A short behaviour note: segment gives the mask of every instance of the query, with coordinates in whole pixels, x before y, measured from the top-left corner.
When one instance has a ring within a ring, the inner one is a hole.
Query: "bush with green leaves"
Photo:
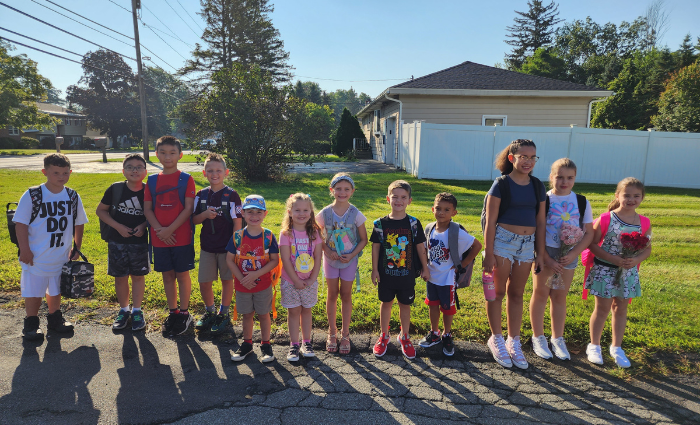
[[[21,137],[20,143],[20,147],[24,149],[37,149],[39,146],[39,141],[36,139],[31,137],[23,136],[25,137]]]
[[[353,138],[365,138],[365,136],[356,117],[351,114],[349,110],[345,108],[341,116],[340,122],[338,127],[331,136],[331,141],[334,155],[342,156],[347,155],[353,149]]]
[[[665,90],[661,95],[659,102],[659,114],[653,117],[652,121],[658,130],[665,131],[688,132],[700,132],[700,62],[695,62],[674,74],[665,85]]]

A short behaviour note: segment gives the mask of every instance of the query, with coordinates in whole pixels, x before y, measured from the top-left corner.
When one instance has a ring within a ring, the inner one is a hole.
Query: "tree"
[[[331,141],[333,153],[339,156],[345,155],[352,150],[353,138],[364,138],[365,136],[356,117],[352,115],[350,111],[344,107],[341,117],[339,125],[331,137]]]
[[[222,68],[230,68],[233,63],[239,63],[245,66],[256,65],[272,76],[275,82],[284,82],[290,79],[288,61],[289,53],[284,50],[284,44],[277,29],[273,26],[270,15],[275,9],[267,0],[202,0],[202,10],[201,15],[207,24],[201,39],[207,44],[204,47],[197,43],[192,55],[194,59],[188,60],[180,73],[185,74],[196,72],[204,72],[206,76]]]
[[[8,53],[13,49],[10,45],[0,40],[0,128],[11,126],[19,128],[33,127],[38,128],[51,126],[54,122],[50,116],[39,112],[36,103],[46,100],[47,91],[52,87],[50,81],[38,73],[36,62],[29,59],[24,55],[13,56]]]
[[[665,0],[654,0],[647,8],[644,18],[646,24],[643,30],[644,49],[650,50],[659,46],[660,41],[665,35],[669,28],[669,17],[665,9]]]
[[[659,102],[659,114],[653,117],[652,121],[656,128],[663,131],[696,132],[700,132],[700,63],[696,62],[680,70],[671,77],[665,86],[665,91],[661,94]]]
[[[83,58],[83,68],[84,74],[76,85],[72,85],[67,88],[67,100],[71,105],[75,104],[81,107],[83,113],[87,116],[91,126],[115,140],[118,135],[132,135],[141,138],[141,127],[138,91],[135,79],[131,69],[124,61],[122,57],[111,51],[101,49],[94,52],[88,52]]]
[[[566,63],[562,58],[558,56],[555,50],[551,48],[543,48],[541,47],[536,50],[532,56],[526,58],[520,70],[520,72],[532,75],[536,75],[551,78],[565,80],[567,79],[566,67]]]
[[[148,121],[148,130],[149,134],[156,138],[163,134],[170,134],[182,131],[183,126],[176,113],[178,107],[181,101],[185,99],[189,94],[189,90],[186,84],[176,76],[169,73],[161,68],[144,67],[144,79],[147,85],[146,90],[147,110],[149,118]]]
[[[323,105],[323,95],[324,93],[321,89],[319,84],[315,82],[309,81],[301,82],[303,81],[298,80],[295,86],[295,96],[302,99],[306,99],[307,101],[312,102],[318,105]]]
[[[682,43],[677,53],[678,58],[677,63],[678,68],[683,68],[689,65],[695,61],[696,57],[694,53],[694,48],[691,43],[691,36],[689,32],[684,38]]]
[[[59,89],[54,88],[50,88],[47,92],[47,98],[46,102],[52,104],[58,105],[61,106],[65,106],[66,102],[62,95],[62,91]]]
[[[551,44],[556,25],[563,21],[563,19],[557,18],[558,14],[558,5],[552,0],[548,6],[543,6],[542,0],[528,0],[529,11],[525,12],[515,11],[519,17],[514,18],[515,25],[505,27],[511,33],[506,36],[510,39],[504,41],[514,47],[511,53],[506,55],[505,61],[508,69],[515,70],[519,69],[527,56],[539,48],[547,46]]]

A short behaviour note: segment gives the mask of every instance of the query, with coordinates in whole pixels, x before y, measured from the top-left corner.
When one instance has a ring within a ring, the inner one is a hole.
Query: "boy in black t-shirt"
[[[415,350],[409,338],[410,310],[415,298],[415,278],[418,273],[426,281],[431,280],[427,265],[427,257],[424,244],[426,240],[421,223],[415,218],[406,214],[406,208],[412,201],[410,183],[399,179],[389,185],[387,200],[391,207],[391,214],[374,221],[374,228],[370,240],[372,244],[372,282],[378,286],[378,295],[381,302],[380,318],[381,334],[374,347],[374,356],[381,357],[386,353],[389,336],[389,324],[394,297],[398,301],[400,313],[401,332],[397,339],[401,345],[404,356],[410,359],[415,358]]]
[[[108,238],[108,275],[115,277],[115,291],[121,308],[112,326],[114,330],[125,328],[130,317],[132,318],[132,330],[137,331],[145,328],[146,324],[141,306],[145,290],[145,277],[150,271],[150,263],[148,253],[148,237],[146,231],[147,222],[143,212],[144,198],[144,186],[143,181],[147,174],[145,160],[138,154],[128,154],[123,162],[123,171],[126,181],[113,183],[106,191],[96,211],[98,218],[110,226]],[[129,279],[131,275],[133,308],[129,309]],[[122,194],[118,199],[114,199],[115,191]]]

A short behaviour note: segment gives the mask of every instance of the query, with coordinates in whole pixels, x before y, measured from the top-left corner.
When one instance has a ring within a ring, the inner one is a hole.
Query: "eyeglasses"
[[[514,159],[515,158],[523,162],[537,162],[539,159],[539,157],[537,156],[528,157],[523,155],[514,155]]]
[[[130,172],[133,171],[138,171],[136,172],[142,171],[146,169],[146,167],[142,166],[135,166],[137,167],[131,166],[128,166],[124,167],[125,170]]]

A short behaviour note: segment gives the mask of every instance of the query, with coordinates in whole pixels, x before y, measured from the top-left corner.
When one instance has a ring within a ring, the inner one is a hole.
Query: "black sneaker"
[[[112,329],[116,330],[120,330],[126,328],[131,312],[120,309],[113,323],[112,328]]]
[[[30,341],[43,339],[44,336],[42,331],[39,326],[40,326],[40,321],[38,316],[29,316],[24,319],[24,327],[22,333],[23,339]]]
[[[213,312],[206,311],[204,315],[199,318],[195,325],[195,329],[201,332],[208,332],[211,328],[212,324],[214,324],[217,314]]]
[[[171,334],[173,326],[174,326],[177,321],[178,317],[177,313],[170,312],[166,320],[163,322],[162,327],[162,333],[166,336]]]
[[[144,329],[146,326],[146,322],[144,318],[143,311],[139,310],[132,313],[132,331],[138,331]]]
[[[66,333],[74,330],[73,324],[67,321],[63,317],[60,309],[51,314],[47,314],[47,330],[53,330],[60,333]]]
[[[231,323],[229,314],[224,314],[220,313],[215,316],[215,320],[211,326],[211,334],[220,334],[224,332]]]
[[[449,334],[445,334],[442,336],[443,352],[446,356],[453,356],[455,352],[455,350],[453,342],[453,337]]]
[[[262,353],[261,363],[266,363],[274,361],[275,359],[272,348],[271,344],[267,343],[268,344],[261,344],[260,348]]]
[[[245,357],[253,351],[253,346],[252,344],[247,342],[243,342],[240,346],[238,350],[237,349],[231,357],[231,360],[235,362],[241,361],[245,359]]]
[[[170,334],[173,336],[180,335],[186,332],[193,320],[191,315],[188,313],[184,314],[180,312],[175,319],[175,323],[172,327]]]
[[[419,341],[419,346],[426,348],[433,346],[441,342],[441,339],[439,334],[434,334],[431,329],[428,333],[424,338]]]

